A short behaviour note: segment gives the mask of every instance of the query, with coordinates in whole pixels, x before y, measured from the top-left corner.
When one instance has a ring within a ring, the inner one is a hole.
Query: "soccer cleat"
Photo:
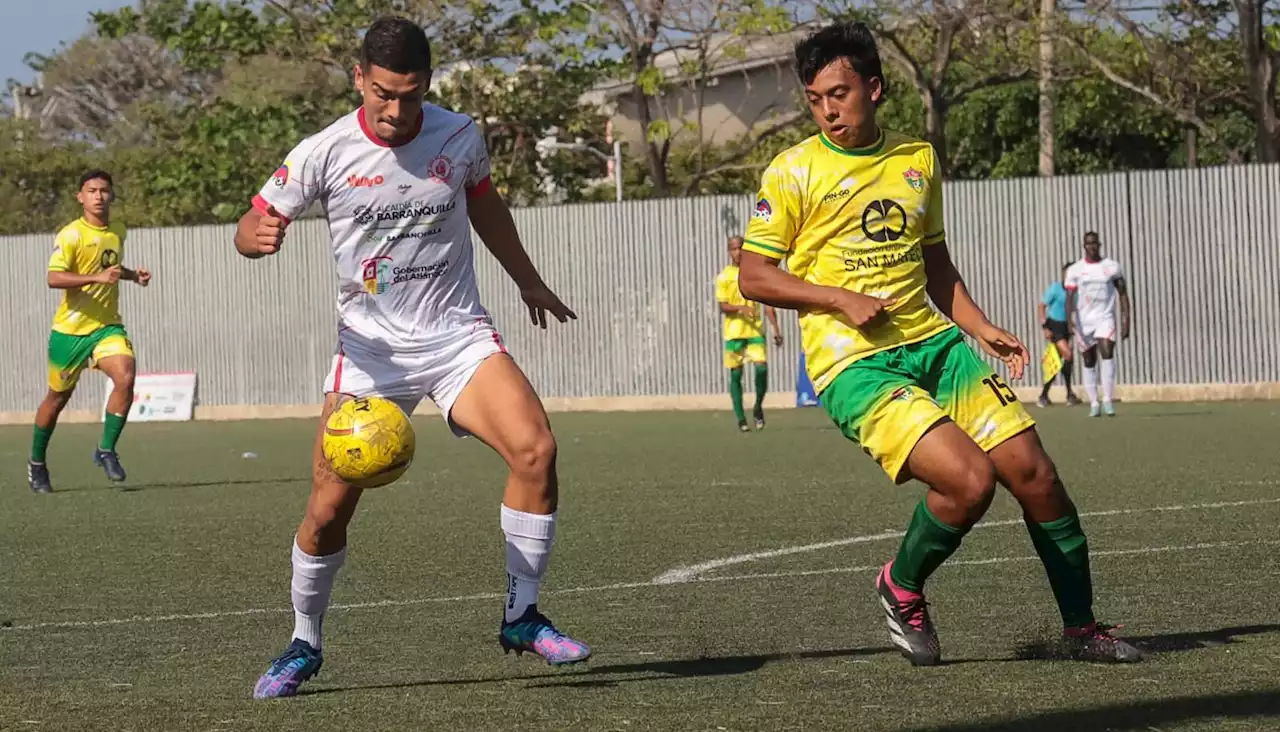
[[[1134,663],[1143,660],[1144,655],[1138,648],[1112,635],[1110,631],[1119,628],[1094,622],[1085,626],[1064,629],[1064,641],[1072,657],[1079,660],[1114,663]]]
[[[45,463],[37,463],[29,461],[27,468],[27,474],[29,486],[34,493],[41,494],[48,494],[53,492],[48,468]]]
[[[753,414],[756,430],[763,430],[765,427],[765,419],[763,410],[756,410]]]
[[[751,431],[750,428],[745,420],[741,420],[743,421],[739,421],[738,426],[739,431],[743,433],[747,433]]]
[[[119,461],[119,456],[113,451],[97,449],[94,454],[93,461],[96,466],[103,468],[108,479],[113,482],[123,482],[126,478],[126,474]]]
[[[1091,404],[1089,416],[1092,418],[1099,417],[1101,413],[1100,406],[1098,403]]]
[[[1049,407],[1053,404],[1047,396],[1040,396],[1037,402],[1037,406],[1041,408],[1045,408]]]
[[[573,664],[587,660],[591,653],[588,646],[563,634],[552,625],[551,621],[538,611],[536,605],[531,605],[518,620],[503,623],[498,637],[505,654],[515,651],[518,657],[527,651],[535,653],[554,666]]]
[[[923,595],[896,588],[890,576],[892,562],[885,565],[878,577],[876,583],[881,605],[885,612],[891,641],[914,666],[932,666],[941,662],[941,650],[937,635],[928,611],[928,605]]]
[[[1068,393],[1066,397],[1066,402],[1067,406],[1077,406],[1082,404],[1082,400],[1081,400],[1073,393]]]
[[[281,655],[274,659],[268,669],[260,678],[254,688],[254,699],[289,697],[296,695],[299,685],[318,674],[323,664],[322,652],[301,639],[295,638]]]
[[[1102,405],[1102,412],[1105,416],[1112,417],[1117,416],[1112,402],[1108,401],[1103,401],[1101,407]]]

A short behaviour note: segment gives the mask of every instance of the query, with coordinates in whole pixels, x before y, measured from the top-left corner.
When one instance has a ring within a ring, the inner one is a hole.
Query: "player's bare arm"
[[[1027,349],[1016,336],[992,324],[970,295],[962,277],[951,260],[945,241],[922,248],[927,280],[927,293],[940,312],[949,318],[966,333],[975,339],[987,353],[998,358],[1005,364],[1013,378],[1021,378],[1029,359]]]
[[[272,206],[265,213],[255,208],[249,209],[239,220],[234,240],[237,251],[246,258],[255,259],[277,253],[282,243],[289,221],[277,212]]]
[[[840,288],[822,286],[809,283],[777,267],[777,261],[753,252],[743,251],[739,277],[739,287],[744,297],[774,307],[806,312],[834,312],[843,314],[852,326],[865,329],[874,327],[882,322],[887,312],[896,302],[892,299],[880,298]]]
[[[529,310],[532,323],[546,329],[548,311],[561,323],[578,318],[544,282],[529,257],[522,243],[509,209],[500,195],[492,186],[486,191],[467,202],[470,221],[486,247],[495,257],[520,290],[522,298]]]
[[[118,265],[103,270],[99,273],[87,275],[61,271],[52,271],[47,273],[47,284],[49,288],[54,289],[72,290],[95,284],[114,284],[123,278],[123,268]]]
[[[1130,300],[1127,290],[1127,284],[1124,278],[1117,278],[1115,282],[1115,286],[1119,302],[1121,321],[1121,340],[1127,340],[1130,335]]]
[[[776,308],[766,305],[764,309],[766,318],[769,322],[775,345],[781,346],[783,342],[783,337],[778,320]]]

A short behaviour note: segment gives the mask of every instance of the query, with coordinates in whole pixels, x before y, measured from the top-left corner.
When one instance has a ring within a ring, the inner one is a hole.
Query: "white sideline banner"
[[[140,373],[136,375],[133,401],[128,416],[128,421],[192,421],[196,380],[196,372],[172,372],[167,373]],[[111,383],[108,379],[104,407],[111,392]]]

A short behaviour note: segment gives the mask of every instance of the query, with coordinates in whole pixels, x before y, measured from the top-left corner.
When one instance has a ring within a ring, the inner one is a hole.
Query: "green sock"
[[[127,415],[120,415],[105,413],[104,426],[101,444],[101,449],[105,451],[115,451],[116,445],[125,426],[127,419]]]
[[[1071,514],[1047,523],[1037,523],[1024,518],[1029,533],[1036,550],[1042,561],[1065,625],[1069,627],[1082,626],[1094,621],[1092,609],[1092,591],[1087,540],[1076,514],[1073,510]]]
[[[56,423],[47,428],[43,428],[36,424],[33,429],[33,437],[30,460],[36,463],[44,463],[46,460],[47,449],[56,425]]]
[[[764,399],[767,392],[768,384],[768,368],[766,364],[756,364],[754,373],[755,375],[755,390],[756,398],[754,408],[756,414],[761,413]]]
[[[968,528],[953,527],[943,523],[930,512],[923,498],[916,508],[891,569],[891,580],[900,587],[913,592],[921,592],[926,579],[949,557],[958,549]]]
[[[742,379],[743,367],[737,367],[730,370],[729,390],[735,415],[740,423],[745,421],[745,417],[743,407],[743,390]]]

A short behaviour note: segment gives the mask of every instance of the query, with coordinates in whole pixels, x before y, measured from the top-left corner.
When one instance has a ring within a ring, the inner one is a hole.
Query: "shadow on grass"
[[[125,482],[118,486],[110,485],[80,486],[62,489],[55,488],[55,494],[98,491],[133,492],[155,490],[215,487],[310,483],[311,477],[300,477],[249,479],[162,482],[134,484]]]
[[[772,662],[843,658],[897,653],[896,648],[875,647],[782,653],[699,658],[590,666],[576,672],[569,671],[538,674],[529,676],[409,681],[409,682],[300,690],[299,696],[351,691],[514,682],[535,682],[529,688],[567,687],[584,688],[611,687],[621,683],[652,680],[725,676],[752,673]],[[624,675],[637,675],[631,678],[611,678]]]
[[[1262,691],[1177,697],[1137,702],[1112,704],[1084,709],[1046,712],[1031,715],[929,727],[916,728],[915,732],[1022,732],[1029,729],[1038,732],[1077,732],[1087,730],[1107,730],[1111,731],[1160,729],[1161,725],[1179,723],[1208,718],[1255,719],[1280,716],[1280,689]]]
[[[1280,624],[1231,627],[1208,631],[1140,636],[1118,635],[1148,654],[1157,654],[1205,649],[1237,643],[1239,636],[1256,635],[1280,632]],[[1016,653],[1016,660],[1070,660],[1071,654],[1058,642],[1038,642],[1022,646]]]

